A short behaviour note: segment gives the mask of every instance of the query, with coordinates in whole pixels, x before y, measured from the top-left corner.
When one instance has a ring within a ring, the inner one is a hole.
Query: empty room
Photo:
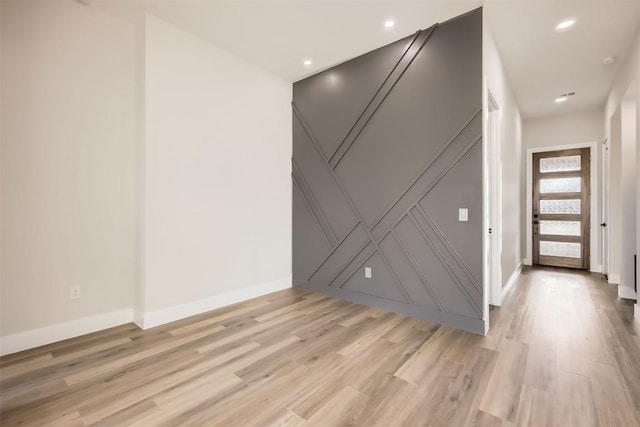
[[[640,0],[0,0],[0,426],[383,426],[562,426],[640,426],[640,308],[637,303],[640,241]]]

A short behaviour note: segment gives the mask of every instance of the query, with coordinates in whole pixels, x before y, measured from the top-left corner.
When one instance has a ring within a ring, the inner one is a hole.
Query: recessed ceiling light
[[[566,102],[568,99],[576,94],[573,90],[572,92],[563,93],[554,99],[554,102],[559,104],[562,103]]]
[[[388,29],[393,28],[395,25],[395,21],[393,19],[389,19],[384,22],[384,27]]]
[[[305,66],[309,66],[312,65],[312,60],[310,59],[305,59],[303,62],[303,63]]]
[[[607,56],[609,57],[605,57],[602,62],[603,62],[603,64],[607,65],[611,64],[615,62],[616,58],[615,56]]]
[[[573,18],[567,18],[562,20],[557,24],[555,28],[557,32],[562,32],[567,31],[572,28],[575,24],[577,19]]]

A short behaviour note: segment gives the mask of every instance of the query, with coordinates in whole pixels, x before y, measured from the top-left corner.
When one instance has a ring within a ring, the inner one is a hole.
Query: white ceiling
[[[485,13],[522,115],[527,118],[556,114],[603,106],[606,97],[629,52],[637,32],[640,18],[640,2],[634,0],[544,1],[486,1]],[[573,17],[578,20],[572,30],[558,34],[553,28],[562,18]],[[577,94],[561,105],[552,101],[559,95],[573,91]],[[617,56],[616,62],[605,66],[601,61],[608,56]]]
[[[473,9],[484,4],[486,16],[500,53],[523,117],[535,117],[602,106],[606,96],[632,44],[640,18],[640,0],[426,0],[419,1],[331,0],[238,0],[232,1],[210,0],[83,0],[87,5],[132,19],[142,11],[150,13],[280,76],[289,81],[294,81],[351,58]],[[555,23],[567,16],[577,17],[575,29],[561,34],[554,32]],[[560,106],[553,103],[555,96],[574,90],[576,95]],[[614,64],[605,67],[600,61],[611,54],[619,58]],[[396,24],[392,30],[384,30],[383,21],[394,17]],[[313,66],[303,66],[305,57],[313,60]]]

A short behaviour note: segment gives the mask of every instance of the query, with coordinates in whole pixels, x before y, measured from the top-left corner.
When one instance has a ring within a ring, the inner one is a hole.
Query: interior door
[[[537,153],[533,155],[533,263],[540,265],[585,269],[589,269],[590,227],[590,155],[589,148]]]

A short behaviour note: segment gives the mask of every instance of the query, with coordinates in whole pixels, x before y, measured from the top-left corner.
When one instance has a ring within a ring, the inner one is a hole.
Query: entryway
[[[575,268],[588,270],[590,266],[590,148],[582,148],[556,151],[533,153],[532,207],[533,264],[538,265]]]

